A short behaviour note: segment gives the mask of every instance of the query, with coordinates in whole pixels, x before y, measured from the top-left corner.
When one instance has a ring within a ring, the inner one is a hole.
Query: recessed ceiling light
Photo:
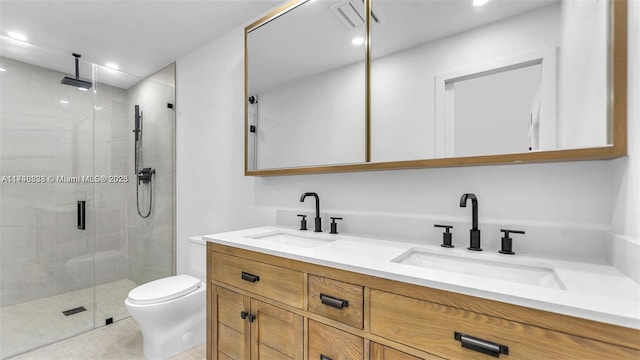
[[[69,101],[67,100],[60,100],[59,102],[62,104],[69,104]]]
[[[352,40],[352,44],[355,45],[360,45],[364,44],[364,38],[360,37],[356,37]]]
[[[2,68],[0,68],[0,72],[6,72],[6,69]]]
[[[16,32],[8,32],[7,35],[13,39],[24,42],[28,42],[28,38],[24,35],[20,33]]]
[[[486,4],[490,1],[488,0],[473,0],[473,6],[477,6],[476,7],[485,5]]]
[[[117,70],[119,70],[119,66],[117,64],[113,63],[106,63],[105,66],[110,69]]]

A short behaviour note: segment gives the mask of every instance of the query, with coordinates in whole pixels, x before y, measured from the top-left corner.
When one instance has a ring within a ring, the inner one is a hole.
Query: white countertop
[[[490,249],[480,252],[471,252],[462,247],[450,249],[434,246],[418,246],[414,243],[359,237],[342,234],[315,233],[311,231],[301,231],[283,227],[262,227],[203,236],[204,240],[216,243],[326,266],[429,287],[528,307],[626,327],[640,329],[640,285],[610,265],[579,262],[519,255],[504,255]],[[564,289],[522,284],[512,281],[492,279],[486,276],[477,276],[451,271],[438,270],[399,263],[392,261],[411,249],[423,250],[432,254],[451,255],[472,261],[477,260],[510,264],[532,264],[553,269]],[[313,247],[293,246],[271,242],[256,237],[260,234],[284,233],[309,238],[332,240]]]

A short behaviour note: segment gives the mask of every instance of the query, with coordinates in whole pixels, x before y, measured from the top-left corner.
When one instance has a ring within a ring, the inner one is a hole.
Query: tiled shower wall
[[[0,119],[0,176],[37,175],[47,176],[128,175],[128,183],[66,183],[50,180],[44,183],[1,183],[0,191],[0,306],[7,306],[93,286],[95,256],[95,285],[126,278],[141,283],[172,274],[173,267],[173,109],[167,109],[166,102],[173,102],[173,65],[125,90],[100,83],[100,69],[96,70],[98,82],[91,91],[85,92],[59,83],[65,74],[1,57],[0,62],[5,71],[0,73],[1,94]],[[154,207],[150,219],[142,220],[135,209],[135,179],[133,167],[133,103],[140,104],[145,113],[145,152],[144,165],[157,168],[157,174],[154,178]],[[78,200],[87,200],[87,231],[76,229],[76,204]],[[164,109],[162,120],[154,114]]]
[[[89,183],[70,183],[49,179],[42,183],[16,183],[6,179],[0,188],[1,197],[0,218],[0,305],[6,306],[93,286],[93,253],[95,245],[116,250],[122,248],[124,237],[119,224],[125,207],[121,197],[116,196],[126,185],[111,188]],[[0,60],[5,71],[1,73],[1,138],[0,176],[36,175],[41,176],[84,176],[94,174],[94,155],[97,167],[111,164],[113,170],[123,170],[126,147],[118,153],[119,142],[123,135],[124,116],[121,105],[126,102],[126,91],[101,84],[95,85],[98,104],[95,108],[96,118],[94,123],[93,91],[82,92],[73,87],[60,84],[64,74],[2,57]],[[108,281],[124,277],[125,273],[118,269],[125,258],[113,252],[110,266],[99,281]],[[87,200],[87,231],[77,230],[76,204],[78,200]],[[99,223],[94,218],[94,192],[98,200],[96,210],[100,217]],[[94,232],[98,235],[93,242]]]
[[[169,107],[168,104],[175,105],[175,64],[171,64],[132,87],[128,90],[129,104],[127,111],[130,121],[130,126],[133,127],[134,105],[139,105],[142,112],[142,147],[140,168],[153,167],[156,172],[152,179],[153,201],[151,215],[147,219],[139,216],[136,206],[136,187],[132,181],[128,190],[127,232],[128,236],[127,252],[128,278],[136,283],[140,284],[173,274],[174,260],[174,222],[174,207],[173,188],[175,172],[174,167],[175,107]],[[149,186],[143,183],[140,187],[140,210],[144,215],[148,208]],[[129,174],[134,174],[134,141],[129,141],[129,154],[128,158]]]

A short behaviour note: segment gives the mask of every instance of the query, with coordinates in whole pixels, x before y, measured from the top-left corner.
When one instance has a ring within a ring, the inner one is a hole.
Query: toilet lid
[[[201,280],[188,275],[178,275],[152,281],[137,287],[129,292],[128,298],[131,303],[142,305],[149,304],[159,303],[175,299],[190,293],[201,287]]]

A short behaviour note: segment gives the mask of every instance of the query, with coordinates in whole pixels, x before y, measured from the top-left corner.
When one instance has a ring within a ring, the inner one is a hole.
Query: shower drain
[[[68,316],[88,310],[83,306],[81,306],[75,308],[63,311],[61,312],[66,316]]]

